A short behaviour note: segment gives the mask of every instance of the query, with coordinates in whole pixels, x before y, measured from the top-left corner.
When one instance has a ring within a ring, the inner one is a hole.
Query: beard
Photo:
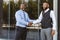
[[[47,7],[42,10],[44,11],[49,8]]]

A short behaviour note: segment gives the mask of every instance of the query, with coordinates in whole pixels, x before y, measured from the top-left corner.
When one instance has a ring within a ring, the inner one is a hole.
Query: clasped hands
[[[34,23],[30,22],[29,21],[28,26],[32,26],[32,24]]]

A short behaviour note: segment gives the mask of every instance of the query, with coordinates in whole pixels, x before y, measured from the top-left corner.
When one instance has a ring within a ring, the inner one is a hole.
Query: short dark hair
[[[26,7],[26,3],[22,3],[19,5],[24,4]]]
[[[50,2],[46,1],[42,2],[44,3],[48,3],[50,6]]]

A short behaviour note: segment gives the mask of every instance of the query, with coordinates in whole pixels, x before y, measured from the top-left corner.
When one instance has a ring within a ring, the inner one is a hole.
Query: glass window
[[[15,13],[18,9],[19,11],[19,5],[22,3],[26,3],[27,5],[26,4],[27,7],[25,11],[27,12],[30,18],[31,19],[35,19],[33,20],[38,19],[39,16],[41,11],[42,11],[42,3],[45,1],[46,1],[50,2],[51,6],[50,5],[50,9],[53,9],[53,0],[7,0],[3,0],[3,24],[1,29],[3,30],[1,31],[0,29],[0,32],[2,32],[0,35],[0,38],[5,39],[9,39],[7,38],[14,40],[15,39],[16,31],[16,27],[15,23],[16,25]],[[29,29],[27,33],[27,39],[25,40],[39,40],[39,37],[41,40],[40,35],[40,30],[38,29],[32,29],[34,30],[30,29]],[[2,21],[2,20],[1,19],[1,21]],[[0,23],[1,23],[1,22],[0,21]],[[2,34],[2,35],[1,36],[1,34]]]
[[[32,19],[37,19],[39,15],[42,10],[42,4],[44,1],[48,1],[53,5],[53,1],[54,0],[23,0],[13,1],[14,0],[10,1],[10,23],[11,27],[10,25],[11,29],[9,35],[10,33],[10,39],[14,39],[15,37],[15,33],[16,31],[15,26],[16,22],[15,17],[15,13],[18,9],[19,11],[19,5],[22,3],[26,3],[27,5],[27,7],[25,11],[27,12],[31,20]],[[30,40],[28,39],[33,40],[39,40],[39,31],[41,30],[36,29],[38,30],[34,29],[32,30],[28,30],[27,36],[27,40]],[[51,9],[53,9],[53,6],[52,6],[51,5]]]

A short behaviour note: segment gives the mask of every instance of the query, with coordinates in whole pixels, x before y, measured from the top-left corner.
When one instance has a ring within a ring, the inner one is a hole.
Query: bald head
[[[20,9],[24,10],[26,8],[25,4],[21,4],[20,7]]]

